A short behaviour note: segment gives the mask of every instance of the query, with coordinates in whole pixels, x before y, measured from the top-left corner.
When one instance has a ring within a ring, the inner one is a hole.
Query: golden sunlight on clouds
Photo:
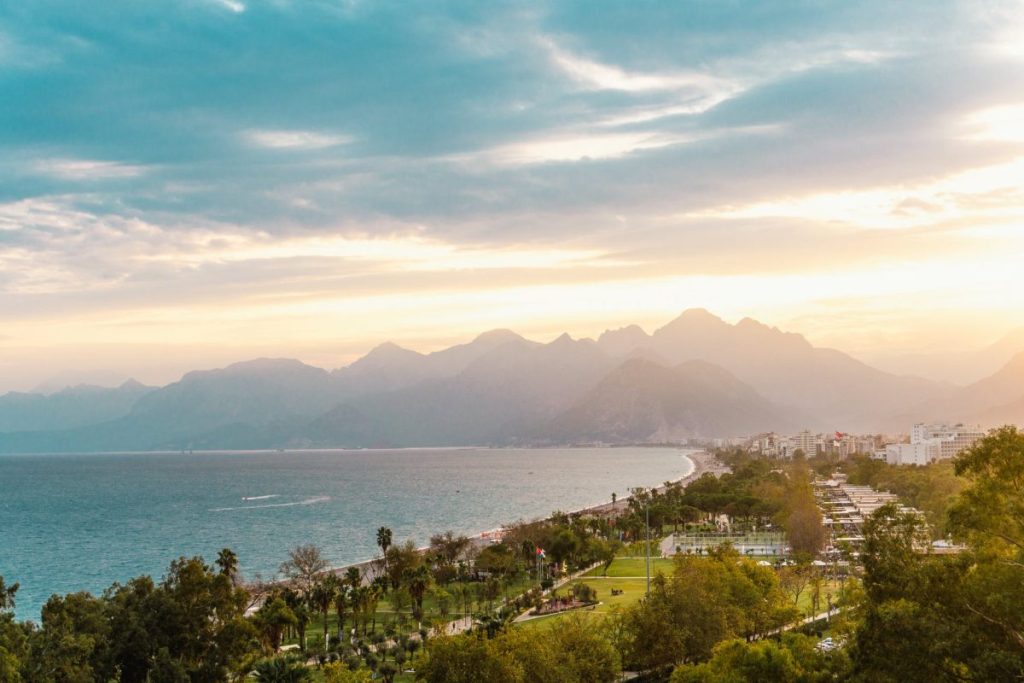
[[[424,271],[550,268],[578,266],[588,262],[592,265],[620,265],[620,261],[600,260],[604,255],[601,251],[507,246],[492,249],[463,247],[439,241],[416,237],[365,238],[337,235],[279,238],[266,234],[228,234],[205,232],[194,235],[177,250],[142,255],[139,259],[195,267],[210,263],[248,262],[281,259],[336,259],[341,262],[356,261],[376,263],[383,271],[404,270]]]
[[[727,207],[689,214],[688,217],[720,218],[724,219],[781,217],[828,223],[838,223],[869,229],[900,229],[988,219],[1024,218],[1024,157],[1019,157],[1010,162],[968,170],[933,182],[903,187],[883,187],[871,190],[816,193],[735,207]]]
[[[348,296],[325,294],[300,298],[268,296],[224,306],[222,302],[132,309],[21,321],[17,343],[51,347],[71,338],[78,344],[102,344],[115,336],[121,344],[188,344],[201,340],[212,345],[285,343],[330,345],[338,340],[364,339],[365,349],[386,338],[417,345],[416,340],[430,339],[442,328],[450,335],[468,338],[485,329],[513,325],[521,332],[548,336],[567,330],[577,335],[598,333],[606,327],[635,322],[650,325],[663,323],[686,307],[705,306],[731,320],[750,315],[776,324],[851,299],[906,302],[912,318],[915,301],[935,312],[936,308],[1002,311],[1024,309],[1024,286],[1007,291],[1005,282],[1021,282],[1024,271],[1024,249],[997,254],[985,262],[948,259],[925,263],[906,263],[843,271],[824,270],[771,276],[672,276],[556,285],[552,284],[440,292],[428,290],[384,295]],[[829,335],[841,335],[844,323],[833,319]]]
[[[967,121],[969,127],[975,130],[968,139],[1019,142],[1024,142],[1024,105],[1020,103],[989,108],[972,114]]]
[[[527,140],[495,148],[484,153],[483,157],[491,162],[501,164],[524,164],[554,161],[575,161],[585,159],[606,159],[620,157],[636,151],[659,148],[692,141],[688,136],[644,133],[595,133],[591,134],[570,134]]]

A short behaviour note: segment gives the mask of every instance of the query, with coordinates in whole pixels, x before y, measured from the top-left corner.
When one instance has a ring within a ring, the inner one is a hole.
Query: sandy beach
[[[669,483],[686,485],[707,473],[711,473],[718,477],[730,469],[718,460],[709,451],[695,451],[681,454],[690,459],[694,467],[690,473]],[[628,501],[630,496],[617,499],[614,505],[609,502],[571,511],[567,514],[578,514],[596,516],[619,516],[628,509]],[[332,568],[326,571],[342,575],[351,567],[357,567],[362,574],[364,583],[370,583],[375,578],[380,559],[373,559]],[[483,531],[469,537],[474,547],[483,547],[501,539],[503,532],[502,528]],[[663,485],[655,488],[659,491],[663,491],[667,488]],[[425,546],[418,549],[422,553],[429,549]]]

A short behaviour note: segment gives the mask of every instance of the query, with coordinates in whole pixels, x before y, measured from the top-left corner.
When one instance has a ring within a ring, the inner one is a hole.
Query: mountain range
[[[215,370],[191,372],[165,387],[147,387],[131,381],[112,389],[79,385],[50,395],[15,393],[0,396],[0,452],[32,452],[473,445],[532,445],[664,442],[802,429],[865,432],[908,431],[912,422],[926,420],[968,421],[988,425],[1024,421],[1024,352],[987,378],[965,386],[884,372],[837,350],[813,347],[804,337],[745,319],[732,325],[701,309],[692,309],[650,334],[636,325],[608,331],[595,340],[562,336],[547,344],[530,341],[508,330],[493,330],[463,344],[425,355],[387,342],[346,367],[331,372],[290,359],[257,359]]]

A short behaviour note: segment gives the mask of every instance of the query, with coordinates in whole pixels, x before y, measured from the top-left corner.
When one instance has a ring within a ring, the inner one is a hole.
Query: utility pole
[[[646,529],[646,551],[645,555],[646,573],[646,595],[649,596],[650,588],[650,530],[649,509],[650,501],[648,500],[645,506],[645,511],[646,521],[645,525]]]

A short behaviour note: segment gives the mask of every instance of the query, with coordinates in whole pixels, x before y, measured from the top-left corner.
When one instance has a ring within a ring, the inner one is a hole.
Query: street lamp
[[[646,573],[646,595],[649,596],[650,588],[650,529],[649,512],[650,500],[648,499],[645,505],[645,518],[646,540],[646,551],[645,555]]]

